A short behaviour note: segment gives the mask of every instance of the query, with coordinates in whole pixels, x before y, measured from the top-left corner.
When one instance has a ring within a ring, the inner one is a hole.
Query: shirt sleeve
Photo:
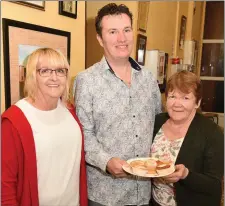
[[[209,138],[207,140],[206,149],[205,147],[204,164],[203,162],[204,168],[204,173],[199,173],[192,171],[190,171],[188,176],[183,180],[180,181],[180,185],[181,184],[196,192],[201,192],[210,195],[218,195],[221,191],[221,184],[222,178],[224,171],[224,140],[223,133],[217,126],[216,129],[211,133]]]
[[[10,121],[6,119],[5,118],[2,122],[2,137],[1,141],[2,147],[1,146],[2,151],[1,164],[2,168],[1,185],[1,205],[4,206],[8,205],[12,206],[16,206],[18,205],[17,198],[17,187],[18,179],[17,181],[18,173],[18,161],[17,157],[16,152],[15,138],[18,134],[16,130],[12,125]]]
[[[85,142],[85,152],[86,152],[85,156],[86,162],[92,165],[101,169],[101,170],[106,172],[106,168],[107,162],[113,157],[105,151],[103,150],[102,146],[98,141],[96,136],[95,125],[95,121],[93,117],[93,100],[92,95],[89,89],[93,86],[89,82],[85,81],[87,77],[87,76],[78,75],[75,79],[74,84],[74,99],[76,108],[76,112],[79,119],[82,125],[84,134]]]

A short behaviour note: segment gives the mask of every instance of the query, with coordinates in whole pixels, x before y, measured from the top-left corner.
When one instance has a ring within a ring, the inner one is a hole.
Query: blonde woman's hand
[[[185,179],[189,173],[188,167],[187,169],[183,164],[178,164],[180,165],[175,165],[175,172],[167,176],[163,177],[163,178],[166,183],[173,183],[177,182],[181,179]]]

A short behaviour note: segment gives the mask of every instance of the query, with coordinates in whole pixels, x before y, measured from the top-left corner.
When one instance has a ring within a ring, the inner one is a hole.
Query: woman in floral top
[[[152,196],[150,204],[152,206],[219,206],[221,197],[221,182],[223,174],[224,157],[223,153],[224,147],[224,141],[223,134],[219,127],[212,121],[195,112],[200,105],[202,96],[201,91],[202,89],[200,79],[193,73],[186,71],[182,71],[176,73],[169,79],[165,93],[166,97],[166,108],[168,113],[159,114],[156,118],[154,133],[154,140],[151,149],[151,156],[159,159],[165,162],[173,162],[175,165],[175,173],[162,178],[152,178]]]

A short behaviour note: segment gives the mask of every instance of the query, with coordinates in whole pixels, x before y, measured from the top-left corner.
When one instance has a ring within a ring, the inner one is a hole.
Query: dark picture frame
[[[76,19],[77,17],[77,1],[59,1],[59,14],[65,16]]]
[[[2,19],[3,35],[3,50],[4,72],[5,94],[5,107],[6,109],[23,97],[20,96],[21,85],[24,81],[25,77],[24,73],[26,73],[24,66],[19,62],[20,56],[24,54],[24,52],[20,52],[19,48],[23,47],[27,48],[40,47],[50,47],[61,51],[67,58],[70,62],[70,51],[71,33],[69,32],[51,28],[41,26],[9,19],[4,18]]]
[[[11,1],[11,2],[26,6],[37,9],[45,11],[45,1]]]
[[[139,64],[144,66],[145,62],[146,49],[147,41],[147,36],[141,35],[143,34],[138,34],[137,38],[136,53],[136,60]]]
[[[179,46],[180,49],[183,49],[184,47],[185,35],[186,31],[187,17],[186,18],[183,14],[181,18],[180,31]]]
[[[163,83],[162,84],[158,84],[161,94],[162,93],[166,92],[165,91],[167,79],[168,66],[169,54],[167,53],[165,53],[164,69],[164,71]]]

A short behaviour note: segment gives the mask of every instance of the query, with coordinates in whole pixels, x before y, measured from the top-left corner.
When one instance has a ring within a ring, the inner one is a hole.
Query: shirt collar
[[[129,61],[131,65],[131,67],[137,71],[141,71],[142,68],[141,67],[133,58],[129,57]],[[112,68],[105,57],[104,58],[104,59],[108,67],[107,69],[112,73],[114,74],[114,72]]]

